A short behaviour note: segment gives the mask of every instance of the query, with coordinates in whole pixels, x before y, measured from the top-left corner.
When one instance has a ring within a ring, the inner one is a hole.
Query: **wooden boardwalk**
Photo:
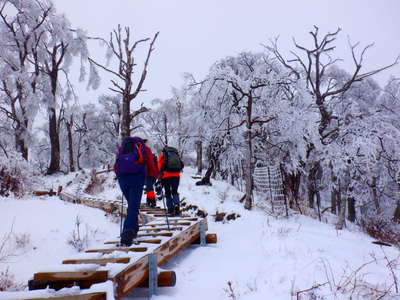
[[[105,241],[103,247],[89,249],[73,258],[63,260],[56,270],[39,272],[35,273],[29,283],[29,288],[32,292],[15,293],[15,297],[9,299],[30,300],[46,299],[61,300],[94,300],[107,299],[107,295],[111,290],[115,299],[120,299],[136,287],[149,287],[150,294],[154,293],[155,287],[174,286],[176,282],[176,276],[174,271],[157,272],[157,266],[163,265],[176,255],[181,250],[192,244],[216,243],[216,234],[206,234],[207,226],[207,220],[188,216],[168,217],[168,225],[166,221],[165,212],[161,207],[153,208],[141,207],[141,219],[146,222],[140,226],[138,237],[138,244],[130,247],[119,247],[117,240]],[[100,208],[111,213],[121,212],[120,202],[81,196],[77,199],[74,195],[61,191],[60,198],[65,201],[83,204],[93,207]],[[48,289],[49,294],[41,298],[35,295],[41,295],[40,290]]]

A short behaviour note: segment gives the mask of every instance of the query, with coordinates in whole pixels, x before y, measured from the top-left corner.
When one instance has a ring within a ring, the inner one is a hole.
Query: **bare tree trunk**
[[[316,191],[316,197],[318,216],[320,222],[321,220],[321,201],[320,192],[318,191]]]
[[[215,165],[214,161],[212,160],[210,160],[210,163],[205,175],[200,181],[196,182],[196,185],[212,185],[210,180],[212,172],[213,172]]]
[[[294,173],[289,173],[291,174],[286,173],[282,166],[281,167],[281,171],[283,175],[283,179],[284,191],[285,195],[289,202],[289,207],[293,209],[296,207],[302,214],[301,208],[298,201],[298,197],[300,184],[301,174],[300,172]]]
[[[339,194],[340,192],[339,206],[339,210],[338,221],[336,225],[336,229],[338,230],[342,230],[345,225],[346,206],[346,196],[341,194],[341,189],[340,187]],[[346,193],[344,194],[347,194],[347,185],[345,189]]]
[[[309,182],[307,188],[308,186],[308,193],[307,191],[308,199],[308,204],[309,208],[314,208],[314,197],[315,193],[314,184],[311,182]]]
[[[248,100],[247,105],[247,109],[246,130],[247,128],[246,137],[246,144],[247,142],[246,156],[245,175],[246,191],[245,203],[244,205],[245,209],[251,209],[253,204],[253,179],[252,168],[253,170],[252,161],[253,156],[252,133],[251,135],[252,127],[252,109],[253,99],[251,94],[247,95]]]
[[[131,119],[130,116],[130,101],[126,98],[128,97],[123,97],[121,121],[121,135],[122,139],[124,137],[130,136],[130,131],[131,133],[130,126]]]
[[[356,218],[355,201],[354,197],[349,197],[347,198],[348,210],[348,214],[347,219],[351,222],[355,222]]]
[[[49,169],[48,167],[47,174],[50,175],[60,171],[60,145],[58,132],[57,127],[57,123],[56,112],[54,108],[50,108],[49,119],[49,134],[51,150],[51,155]]]
[[[397,204],[396,208],[394,213],[393,220],[400,223],[400,201],[398,201]]]
[[[344,202],[345,197],[341,197],[340,206],[339,212],[338,221],[336,225],[336,229],[341,230],[342,230],[345,224],[345,219],[346,205],[345,200]]]
[[[200,140],[196,141],[196,152],[197,156],[196,158],[197,174],[200,175],[202,174],[203,165],[202,162],[202,142],[203,141]]]
[[[163,114],[164,130],[164,137],[165,145],[168,145],[168,121],[165,111]]]
[[[71,120],[66,122],[67,134],[68,138],[69,154],[69,168],[71,172],[73,172],[75,171],[74,160],[73,141],[72,127],[73,121],[73,116],[71,115],[70,119]]]
[[[380,206],[378,198],[377,187],[377,177],[373,175],[371,187],[372,189],[373,202],[375,207],[376,212],[379,212],[380,210]]]
[[[336,214],[337,214],[338,197],[338,190],[336,188],[332,187],[331,194],[331,213]]]
[[[318,174],[320,170],[320,166],[319,162],[314,162],[309,172],[308,179],[308,203],[310,208],[314,208],[315,204],[315,197],[318,191],[317,182],[317,180]]]
[[[24,134],[19,130],[17,129],[16,133],[15,134],[15,139],[16,147],[17,151],[21,153],[23,158],[26,160],[28,160],[28,148],[24,139],[24,138],[20,137]]]

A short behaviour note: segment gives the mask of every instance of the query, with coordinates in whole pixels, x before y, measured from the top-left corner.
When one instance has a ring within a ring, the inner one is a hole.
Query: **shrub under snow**
[[[380,216],[372,216],[366,217],[361,220],[360,224],[364,231],[368,233],[371,236],[383,242],[389,243],[400,247],[400,234],[399,236],[400,229],[400,224],[394,222],[391,218],[387,216],[383,216],[379,215]]]
[[[16,152],[8,152],[7,156],[4,154],[0,154],[0,196],[9,196],[11,193],[17,197],[21,197],[29,191],[32,190],[34,184],[38,182],[38,175],[41,175],[25,160],[24,160],[20,154]]]

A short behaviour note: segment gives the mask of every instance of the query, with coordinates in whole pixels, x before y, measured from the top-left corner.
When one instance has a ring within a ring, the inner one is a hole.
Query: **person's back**
[[[175,215],[180,215],[180,203],[178,190],[180,179],[180,173],[184,166],[177,149],[169,146],[165,146],[162,152],[159,157],[158,162],[158,167],[161,173],[163,186],[164,186],[166,199],[167,201],[168,213]]]
[[[130,246],[134,238],[136,238],[139,227],[138,226],[138,218],[140,203],[146,176],[158,177],[158,171],[153,159],[153,155],[149,147],[146,146],[143,140],[139,137],[125,137],[123,140],[118,152],[114,168],[122,192],[128,203],[128,208],[121,235],[121,244],[125,246]]]

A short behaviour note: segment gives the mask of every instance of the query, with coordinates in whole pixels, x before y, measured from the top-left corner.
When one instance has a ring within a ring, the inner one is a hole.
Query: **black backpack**
[[[167,146],[163,148],[164,160],[162,167],[162,171],[175,172],[177,172],[181,171],[184,167],[184,165],[180,157],[177,148]]]

